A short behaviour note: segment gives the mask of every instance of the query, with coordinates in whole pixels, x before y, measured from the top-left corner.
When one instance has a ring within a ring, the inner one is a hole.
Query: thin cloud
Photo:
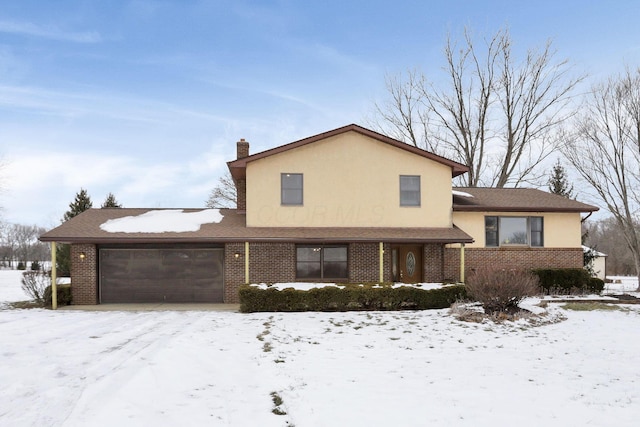
[[[5,33],[30,36],[54,40],[74,42],[77,43],[97,43],[102,41],[100,34],[94,31],[86,32],[73,32],[65,31],[53,26],[42,26],[29,22],[22,22],[0,21],[0,32]]]

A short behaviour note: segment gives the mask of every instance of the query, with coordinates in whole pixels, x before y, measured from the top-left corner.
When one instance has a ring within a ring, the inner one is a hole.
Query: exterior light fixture
[[[234,256],[237,260],[238,259],[241,257],[241,254],[237,252],[235,254],[234,252]]]
[[[80,252],[79,257],[82,261],[83,260],[86,258],[86,253],[84,252]]]

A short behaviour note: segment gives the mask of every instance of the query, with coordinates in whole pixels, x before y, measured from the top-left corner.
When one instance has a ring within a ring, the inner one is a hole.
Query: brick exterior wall
[[[582,248],[553,249],[549,248],[466,248],[465,253],[465,275],[469,274],[476,268],[487,266],[498,268],[582,268]],[[292,282],[296,280],[296,245],[292,243],[250,243],[250,282],[258,283]],[[98,304],[98,270],[97,249],[95,245],[87,244],[73,244],[71,248],[71,276],[73,305]],[[424,244],[423,249],[423,278],[424,282],[459,281],[460,255],[460,248],[445,248],[439,244]],[[348,256],[349,282],[377,282],[379,278],[379,243],[350,243],[348,247]],[[224,293],[224,303],[239,303],[238,289],[240,285],[245,283],[245,246],[243,242],[225,244]],[[392,250],[390,244],[384,243],[384,281],[391,281]],[[79,257],[84,252],[84,258]]]
[[[249,279],[251,283],[264,283],[291,282],[295,281],[296,267],[295,243],[249,243]],[[225,279],[224,302],[229,303],[239,303],[238,289],[240,285],[245,283],[245,244],[241,243],[226,243],[225,248]],[[236,253],[240,254],[239,258],[235,258]]]
[[[441,282],[443,279],[444,262],[443,257],[444,253],[442,244],[425,244],[423,251],[423,281],[428,283]]]
[[[241,211],[246,211],[246,179],[238,179],[235,181],[236,191],[236,201],[237,209]]]
[[[89,244],[73,244],[70,251],[71,263],[71,282],[72,304],[79,305],[94,305],[98,303],[97,280],[97,273],[98,263],[96,246]],[[80,258],[82,253],[84,253],[84,258]]]
[[[256,283],[294,282],[296,279],[296,247],[294,243],[250,243],[250,282]]]
[[[379,282],[379,243],[350,243],[348,251],[349,282]],[[383,276],[384,281],[391,281],[391,246],[388,244],[384,244],[383,265],[384,263]]]
[[[482,267],[491,267],[499,269],[506,269],[561,268],[583,268],[583,254],[581,248],[501,248],[465,248],[465,277],[475,269]],[[444,248],[444,280],[459,280],[460,272],[460,248]]]
[[[235,181],[237,197],[237,210],[246,210],[246,179],[239,179]],[[249,156],[249,142],[242,139],[237,142],[237,159],[243,158]]]
[[[296,245],[292,243],[250,243],[249,249],[250,275],[250,283],[263,283],[292,282],[296,281]],[[350,243],[348,247],[348,256],[349,282],[377,282],[379,278],[379,243]],[[244,271],[245,265],[244,243],[226,243],[225,248],[225,303],[239,303],[238,290],[240,285],[245,283]],[[385,281],[391,281],[391,248],[389,244],[384,244],[384,268],[383,272]],[[235,258],[236,253],[240,254],[239,258]]]
[[[224,302],[229,303],[238,303],[238,288],[240,285],[245,283],[245,250],[244,243],[225,243],[224,270]],[[239,254],[239,258],[235,258],[235,254]]]

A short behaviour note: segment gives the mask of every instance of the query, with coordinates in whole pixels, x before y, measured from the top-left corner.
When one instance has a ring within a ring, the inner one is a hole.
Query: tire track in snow
[[[82,388],[73,406],[68,413],[66,419],[82,413],[95,404],[113,396],[131,380],[138,372],[140,367],[138,363],[140,359],[149,359],[167,347],[171,341],[198,321],[187,313],[169,312],[158,320],[158,313],[154,313],[147,318],[142,313],[143,323],[137,324],[134,328],[116,332],[124,335],[116,337],[116,341],[95,355],[101,360],[96,364],[92,363],[82,379],[83,383]],[[113,337],[106,337],[108,341]]]

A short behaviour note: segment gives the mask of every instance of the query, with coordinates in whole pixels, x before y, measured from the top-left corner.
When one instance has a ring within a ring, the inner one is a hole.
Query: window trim
[[[316,245],[308,244],[298,244],[295,246],[296,250],[296,257],[295,261],[296,269],[296,280],[311,281],[340,281],[349,280],[349,245],[345,244],[320,244]],[[300,277],[298,274],[298,248],[317,249],[320,251],[320,277]],[[339,261],[340,263],[344,262],[346,267],[345,271],[346,275],[343,277],[325,277],[325,267],[324,252],[326,248],[345,248],[346,257],[344,261]]]
[[[421,207],[421,175],[399,175],[399,203],[400,207]],[[410,191],[413,193],[417,193],[417,204],[411,203],[403,202],[403,196],[402,198],[403,190],[403,178],[417,178],[417,182],[418,186],[417,190],[404,190],[405,193]]]
[[[304,177],[303,173],[281,173],[281,206],[303,206],[304,202]],[[284,188],[284,177],[299,176],[300,178],[300,188]],[[289,202],[285,202],[285,190],[294,191],[298,191],[299,189],[300,195],[300,202],[294,202],[296,203]]]
[[[544,216],[509,216],[485,215],[485,247],[510,247],[515,248],[519,247],[540,248],[544,247],[544,233],[545,229],[544,224]],[[502,243],[500,235],[501,223],[503,218],[522,218],[526,219],[526,228],[527,242],[523,244],[519,243],[512,244],[506,243]],[[496,218],[496,231],[488,230],[487,222],[489,218]],[[534,233],[539,233],[540,237],[540,245],[534,245],[532,237]],[[532,227],[534,220],[540,220],[540,230],[536,230],[534,231]],[[495,245],[489,245],[489,234],[495,235]]]

